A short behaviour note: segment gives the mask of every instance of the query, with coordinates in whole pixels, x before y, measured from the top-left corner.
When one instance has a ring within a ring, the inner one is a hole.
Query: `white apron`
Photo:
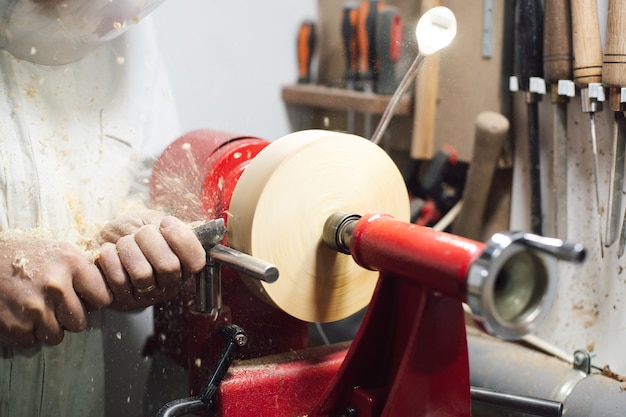
[[[20,230],[86,246],[103,223],[120,211],[134,193],[135,185],[146,181],[137,174],[147,174],[146,166],[178,134],[171,101],[167,94],[164,71],[158,56],[150,23],[143,21],[127,33],[75,63],[57,67],[40,66],[16,59],[6,52],[0,52],[0,238]],[[102,416],[104,412],[104,379],[103,340],[100,313],[94,313],[90,319],[90,329],[80,334],[67,333],[60,346],[20,349],[0,345],[0,417],[65,416]],[[128,367],[127,362],[108,366]]]

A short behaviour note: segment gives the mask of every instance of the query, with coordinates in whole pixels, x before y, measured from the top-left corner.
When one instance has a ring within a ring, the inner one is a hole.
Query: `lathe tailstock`
[[[201,220],[210,223],[202,240],[208,255],[207,271],[173,304],[157,310],[157,340],[174,342],[158,345],[165,354],[173,355],[190,370],[190,397],[165,405],[158,415],[170,416],[204,412],[216,416],[469,416],[472,394],[463,303],[470,305],[481,329],[500,338],[515,340],[534,330],[548,310],[555,295],[557,259],[580,262],[586,257],[584,247],[526,233],[500,233],[483,243],[409,223],[409,199],[402,177],[388,155],[371,141],[352,135],[320,130],[296,132],[270,143],[253,138],[228,139],[233,136],[200,130],[176,141],[162,156],[155,167],[152,188],[154,202],[191,221]],[[306,322],[327,322],[344,318],[368,305],[367,312],[353,342],[314,348],[306,347]],[[561,403],[517,397],[517,404],[541,405],[560,416]],[[275,267],[279,273],[277,280],[271,273]]]

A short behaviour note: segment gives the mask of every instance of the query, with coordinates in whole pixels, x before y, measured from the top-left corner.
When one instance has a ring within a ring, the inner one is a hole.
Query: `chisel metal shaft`
[[[598,158],[595,122],[595,113],[602,110],[602,103],[604,99],[604,91],[602,87],[602,48],[598,16],[597,5],[595,1],[581,0],[571,0],[573,45],[573,79],[576,85],[581,91],[581,99],[582,111],[590,115],[590,133],[593,156],[593,167],[599,240],[601,257],[605,256],[602,230],[602,212],[599,195],[598,164]]]

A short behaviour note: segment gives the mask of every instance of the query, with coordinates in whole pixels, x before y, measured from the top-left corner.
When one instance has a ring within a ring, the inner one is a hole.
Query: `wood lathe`
[[[409,223],[409,199],[402,177],[391,159],[380,147],[359,136],[320,130],[296,132],[272,142],[200,130],[179,139],[166,150],[155,166],[152,188],[155,203],[176,212],[177,196],[196,192],[200,203],[183,208],[203,207],[193,216],[210,221],[203,239],[211,272],[196,280],[203,283],[159,311],[160,340],[176,339],[182,333],[187,348],[176,356],[190,371],[190,397],[165,406],[160,415],[208,412],[222,416],[315,416],[470,415],[470,385],[463,302],[470,306],[481,329],[505,339],[517,339],[532,331],[545,315],[555,295],[557,258],[580,263],[586,254],[582,246],[526,233],[500,233],[483,243]],[[368,310],[353,343],[308,348],[306,338],[307,322],[337,321],[368,305]],[[278,279],[267,279],[262,271],[277,267]],[[221,333],[227,336],[220,356]],[[187,161],[196,161],[193,170],[186,166]]]

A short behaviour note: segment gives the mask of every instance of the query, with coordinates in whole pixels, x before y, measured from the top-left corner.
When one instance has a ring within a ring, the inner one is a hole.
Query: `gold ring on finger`
[[[155,289],[156,288],[156,284],[154,283],[145,288],[136,288],[136,292],[139,294],[144,294],[149,292]]]

